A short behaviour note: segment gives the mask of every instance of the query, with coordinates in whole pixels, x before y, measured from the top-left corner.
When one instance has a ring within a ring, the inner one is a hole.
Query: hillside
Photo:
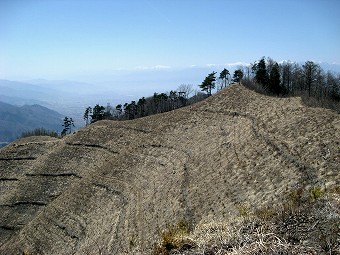
[[[189,243],[181,254],[209,254],[202,251],[214,242],[219,242],[210,254],[218,254],[218,249],[239,254],[257,254],[244,252],[235,253],[243,244],[228,244],[216,233],[234,219],[251,216],[253,212],[274,213],[288,209],[284,205],[291,204],[285,224],[271,225],[268,231],[276,231],[285,242],[281,247],[303,246],[300,251],[305,249],[307,254],[327,254],[327,244],[335,255],[339,248],[332,238],[337,234],[339,222],[339,208],[340,116],[332,111],[319,108],[309,108],[302,105],[300,98],[275,98],[258,94],[240,85],[234,85],[194,105],[166,113],[129,121],[100,121],[61,139],[38,137],[21,139],[0,150],[0,254],[126,254],[151,254],[155,243],[160,242],[161,232],[174,225],[185,221],[191,231],[187,236]],[[316,201],[305,216],[293,212],[298,202],[307,200],[312,193]],[[247,234],[249,229],[246,225],[238,230],[239,235]],[[321,247],[318,238],[325,235],[325,247]],[[265,245],[263,234],[260,244]]]
[[[45,107],[38,105],[25,105],[20,107],[1,102],[0,103],[0,142],[10,142],[18,138],[23,132],[28,131],[34,130],[36,128],[40,128],[42,127],[48,130],[60,132],[62,129],[63,120],[63,116],[57,112],[49,109]]]

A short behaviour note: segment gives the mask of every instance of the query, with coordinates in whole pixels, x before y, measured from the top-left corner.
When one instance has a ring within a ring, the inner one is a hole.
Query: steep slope
[[[42,138],[21,139],[0,150],[0,253],[11,254],[26,253],[37,254],[150,254],[153,244],[160,239],[160,232],[172,224],[185,220],[193,228],[204,222],[221,222],[240,212],[239,205],[247,205],[255,209],[278,206],[287,200],[288,194],[300,188],[320,187],[329,190],[339,187],[340,135],[340,116],[330,110],[303,107],[299,98],[288,98],[282,99],[263,96],[238,85],[233,85],[200,103],[171,112],[130,121],[104,121],[98,122],[62,139]]]

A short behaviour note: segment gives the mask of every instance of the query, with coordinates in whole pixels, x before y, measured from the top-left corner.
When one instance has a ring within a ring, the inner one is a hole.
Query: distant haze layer
[[[231,73],[236,69],[242,65],[248,65],[245,63],[232,63],[234,64],[216,65],[212,64],[205,66],[194,66],[186,68],[174,68],[161,66],[146,68],[139,68],[132,70],[122,70],[104,71],[100,73],[91,73],[74,75],[66,78],[71,80],[53,80],[39,79],[18,81],[0,80],[0,101],[19,106],[37,104],[47,107],[75,120],[76,128],[84,126],[83,115],[86,107],[98,104],[105,106],[109,104],[114,107],[118,104],[123,104],[126,102],[137,101],[139,98],[151,96],[155,93],[168,92],[172,90],[176,90],[181,84],[192,84],[193,88],[199,90],[198,85],[201,84],[207,74],[213,71],[220,72],[223,68],[227,68]],[[319,63],[324,70],[330,70],[336,72],[340,72],[340,65],[336,64],[323,63]]]

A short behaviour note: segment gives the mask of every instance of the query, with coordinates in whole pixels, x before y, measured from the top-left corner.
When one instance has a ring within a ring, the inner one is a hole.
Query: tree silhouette
[[[263,56],[260,61],[254,66],[255,72],[255,78],[256,82],[257,82],[264,87],[268,86],[267,85],[268,80],[268,76],[265,59]]]
[[[229,81],[230,73],[225,67],[221,72],[219,77],[219,81],[220,80],[222,85],[221,86],[221,90],[224,86],[224,88],[228,85]]]
[[[278,96],[283,92],[280,83],[281,83],[280,76],[279,67],[278,63],[275,63],[272,68],[270,72],[268,84],[269,91],[273,93],[278,95]]]
[[[93,123],[99,120],[100,120],[104,119],[105,111],[105,107],[103,106],[101,106],[98,104],[93,108],[91,118],[92,118],[91,123]]]
[[[178,108],[178,101],[179,97],[177,91],[175,91],[171,90],[169,94],[170,106],[170,110],[172,110]]]
[[[144,117],[145,115],[145,107],[146,101],[145,97],[143,97],[139,99],[137,103],[137,113],[139,117]]]
[[[75,127],[74,122],[72,118],[68,118],[66,115],[63,121],[65,123],[62,125],[64,128],[62,132],[61,133],[62,136],[66,135],[68,133],[70,134],[72,131],[72,126]]]
[[[92,108],[90,106],[86,108],[83,118],[85,122],[86,127],[88,124],[89,126],[89,118],[90,116],[88,115],[92,113]]]
[[[202,91],[206,91],[208,96],[211,96],[212,92],[212,88],[213,90],[215,87],[216,76],[216,72],[212,72],[207,76],[199,87],[200,87]]]
[[[241,69],[237,69],[236,71],[235,69],[233,76],[233,80],[234,82],[238,82],[240,84],[241,81],[243,77],[243,71]]]
[[[115,109],[116,109],[116,114],[117,112],[116,117],[119,118],[120,118],[122,114],[123,108],[122,110],[122,105],[120,104],[118,104]]]
[[[310,98],[311,95],[311,90],[312,84],[316,81],[316,77],[319,66],[312,61],[308,61],[302,66],[303,68],[303,72],[305,85],[308,90],[308,94]]]

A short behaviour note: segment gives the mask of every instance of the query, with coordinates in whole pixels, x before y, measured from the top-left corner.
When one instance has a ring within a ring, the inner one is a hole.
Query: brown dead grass
[[[340,246],[338,237],[340,232],[339,229],[340,218],[339,205],[339,196],[334,197],[332,192],[328,192],[317,199],[313,196],[313,200],[307,201],[300,201],[298,206],[295,201],[289,207],[270,209],[266,208],[259,210],[251,211],[248,207],[245,214],[245,207],[241,207],[239,216],[230,215],[225,221],[221,222],[212,221],[199,223],[191,233],[186,232],[180,235],[180,243],[177,238],[176,244],[163,250],[164,243],[160,243],[154,250],[154,254],[184,254],[188,255],[199,254],[214,254],[237,255],[260,254],[271,255],[275,254],[280,255],[285,254],[289,255],[308,254],[339,254]]]
[[[250,243],[231,233],[234,252],[236,248],[255,252],[264,242],[269,247],[283,244],[295,249],[294,240],[314,242],[312,237],[324,237],[323,246],[327,248],[334,238],[328,238],[324,229],[332,229],[337,218],[333,208],[339,208],[337,203],[322,192],[334,190],[333,195],[337,197],[340,177],[339,165],[340,159],[340,118],[337,113],[319,108],[309,108],[303,105],[300,98],[277,98],[260,95],[239,85],[234,85],[203,101],[193,105],[170,112],[130,121],[100,121],[62,139],[37,141],[33,138],[17,141],[0,150],[0,254],[19,254],[24,251],[33,254],[99,254],[148,254],[152,252],[154,243],[161,243],[163,233],[182,220],[188,222],[192,237],[197,249],[203,249],[204,233],[200,239],[199,232],[205,233],[204,224],[215,226],[226,224],[225,229],[243,229],[242,224],[254,232],[244,232]],[[294,208],[302,208],[307,203],[314,203],[316,210],[311,210],[312,234],[304,237],[307,231],[302,224],[310,219]],[[261,228],[252,228],[244,219],[234,220],[241,225],[230,225],[230,219],[239,218],[240,212],[246,217],[257,217]],[[280,217],[287,220],[275,222],[279,210],[290,212]],[[323,201],[326,206],[316,209],[319,201]],[[273,222],[276,227],[272,227],[261,222]],[[288,231],[288,227],[295,230],[298,236]],[[182,248],[194,245],[183,243]],[[216,243],[216,249],[225,249]]]

